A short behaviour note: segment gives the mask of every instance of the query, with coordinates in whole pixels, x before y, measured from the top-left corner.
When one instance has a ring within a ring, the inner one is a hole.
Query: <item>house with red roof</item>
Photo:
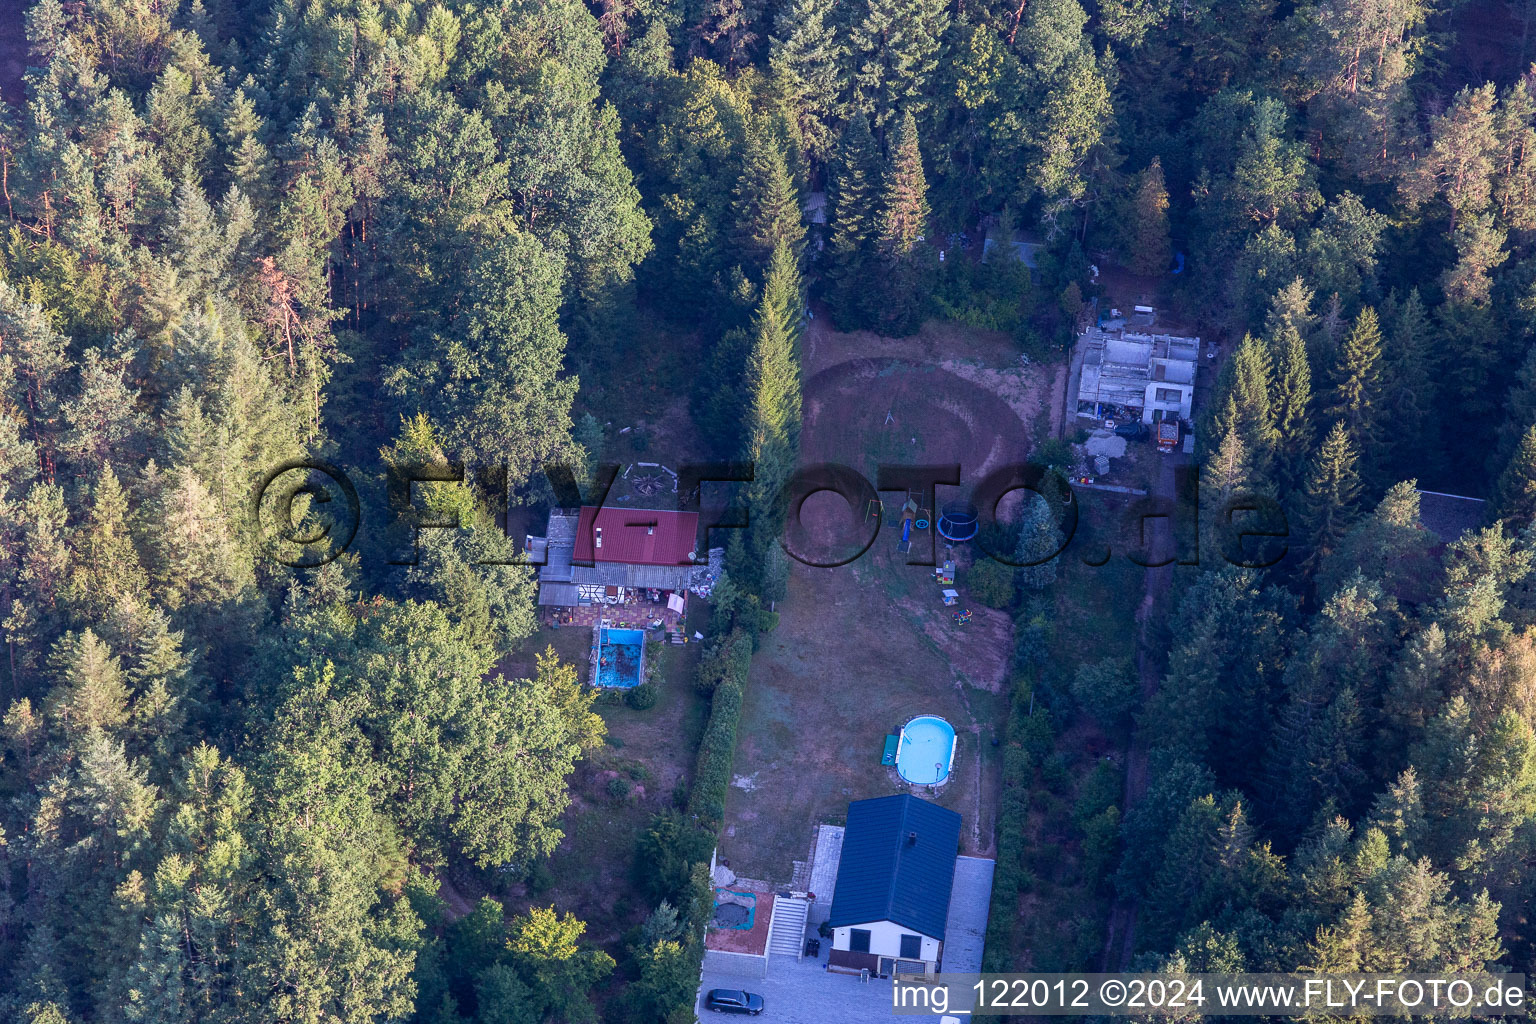
[[[585,506],[578,509],[555,509],[549,516],[545,538],[528,536],[524,545],[530,561],[540,565],[538,602],[540,606],[565,607],[622,603],[635,596],[665,599],[672,594],[682,594],[711,576],[708,554],[700,558],[698,533],[699,513],[611,506]]]

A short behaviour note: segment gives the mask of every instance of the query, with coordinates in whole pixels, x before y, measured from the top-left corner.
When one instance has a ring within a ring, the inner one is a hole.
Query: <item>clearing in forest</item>
[[[883,739],[917,714],[941,715],[957,729],[952,775],[938,791],[919,791],[962,814],[964,853],[992,854],[998,749],[993,746],[1005,709],[1012,626],[1008,616],[970,600],[965,578],[974,553],[969,545],[957,546],[959,606],[971,609],[970,623],[957,625],[928,566],[906,564],[923,552],[928,533],[917,533],[910,556],[896,552],[903,494],[885,493],[885,525],[869,551],[852,564],[826,570],[795,564],[777,630],[764,635],[753,665],[742,716],[721,852],[739,875],[789,883],[794,861],[805,859],[815,824],[843,821],[848,801],[909,790],[881,761]],[[965,494],[981,475],[1008,461],[1023,460],[1059,410],[1060,368],[1025,365],[1007,336],[932,323],[914,338],[893,340],[866,333],[839,334],[814,322],[804,341],[805,379],[801,464],[831,462],[855,468],[873,482],[877,464],[960,464],[962,486],[939,489],[937,504]],[[806,502],[804,517],[812,533],[828,532],[848,514],[841,498],[825,493]],[[937,558],[947,557],[940,538]]]

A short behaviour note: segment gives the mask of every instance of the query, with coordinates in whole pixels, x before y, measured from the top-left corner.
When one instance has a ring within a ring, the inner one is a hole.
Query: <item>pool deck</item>
[[[756,893],[755,912],[752,929],[723,929],[709,928],[706,932],[706,948],[727,952],[763,955],[766,949],[771,925],[774,895],[765,893]]]

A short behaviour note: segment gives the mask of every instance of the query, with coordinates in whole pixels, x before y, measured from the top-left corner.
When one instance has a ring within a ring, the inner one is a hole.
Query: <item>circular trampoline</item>
[[[937,532],[946,539],[953,542],[965,542],[974,538],[979,531],[979,516],[975,507],[967,502],[953,502],[943,507],[937,522]]]

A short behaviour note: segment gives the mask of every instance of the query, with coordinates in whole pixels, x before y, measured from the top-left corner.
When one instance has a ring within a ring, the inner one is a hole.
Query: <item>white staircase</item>
[[[769,953],[794,957],[798,960],[803,956],[806,924],[810,901],[786,896],[777,896],[774,901],[768,948]]]

